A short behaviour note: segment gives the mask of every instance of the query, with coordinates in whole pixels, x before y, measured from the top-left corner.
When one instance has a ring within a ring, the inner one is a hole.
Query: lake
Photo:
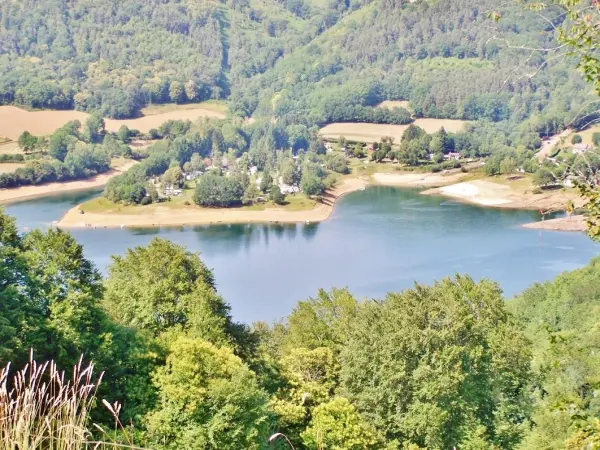
[[[414,190],[370,186],[367,190],[352,193],[339,200],[330,219],[320,224],[276,225],[222,225],[145,229],[80,229],[71,231],[85,249],[85,253],[103,272],[111,261],[110,255],[123,254],[127,248],[146,244],[154,237],[166,238],[201,254],[208,266],[214,269],[219,291],[230,304],[235,318],[248,323],[258,320],[272,321],[287,315],[298,301],[315,295],[319,288],[347,287],[359,297],[382,298],[386,292],[406,289],[416,281],[426,283],[456,273],[469,273],[474,279],[488,278],[498,281],[509,297],[537,281],[551,280],[558,273],[584,266],[600,249],[582,233],[555,232],[523,229],[519,225],[540,219],[536,212],[499,210],[457,203],[441,197],[425,196]],[[8,206],[6,210],[16,218],[21,229],[46,228],[73,206],[98,194],[89,192],[34,200]]]

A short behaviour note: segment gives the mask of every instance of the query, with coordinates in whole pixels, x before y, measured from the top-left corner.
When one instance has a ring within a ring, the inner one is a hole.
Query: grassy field
[[[195,209],[211,209],[198,207],[193,201],[194,189],[185,189],[183,195],[174,197],[169,201],[142,206],[140,205],[127,205],[115,203],[103,197],[98,197],[83,203],[79,208],[86,213],[103,213],[129,215],[150,214],[154,211],[167,209],[172,210]],[[237,207],[236,209],[254,211],[262,211],[272,208],[282,209],[288,211],[303,211],[313,209],[317,203],[316,201],[308,198],[302,194],[295,194],[286,197],[286,203],[283,205],[277,205],[271,202],[263,203],[257,203],[253,205]]]
[[[583,143],[593,146],[593,142],[592,139],[593,133],[598,132],[600,132],[600,125],[595,125],[590,127],[589,126],[586,130],[576,133],[578,134],[582,137],[583,141]]]
[[[398,107],[404,108],[410,111],[411,109],[409,103],[409,101],[398,101],[386,100],[377,105],[377,107],[384,108],[392,109]]]
[[[202,109],[222,114],[227,114],[227,106],[224,101],[216,100],[204,101],[206,102],[182,104],[162,104],[150,105],[141,109],[142,116],[149,116],[175,111],[185,111],[198,109]]]
[[[0,163],[0,174],[5,173],[11,173],[15,171],[17,169],[25,166],[25,164],[23,163]]]
[[[20,149],[17,143],[13,141],[5,141],[1,143],[0,144],[0,154],[23,154],[22,149]]]
[[[400,142],[402,135],[409,125],[395,125],[349,122],[347,123],[331,123],[320,129],[320,133],[323,138],[335,140],[343,135],[347,140],[367,143],[378,142],[383,137],[393,137],[395,142]],[[451,132],[457,132],[464,128],[468,121],[445,119],[430,119],[424,118],[415,120],[414,124],[422,128],[428,133],[432,133],[437,131],[442,127]]]
[[[78,120],[83,123],[90,116],[86,113],[78,111],[29,111],[12,106],[0,106],[0,135],[15,141],[25,130],[37,136],[42,136],[51,134],[57,129],[63,126],[69,121]],[[116,133],[122,125],[146,133],[153,128],[157,128],[167,120],[187,120],[194,121],[202,117],[224,118],[226,116],[223,103],[218,102],[205,102],[200,104],[178,105],[164,105],[164,110],[160,111],[158,106],[152,107],[151,114],[134,119],[119,120],[105,119],[106,129]]]

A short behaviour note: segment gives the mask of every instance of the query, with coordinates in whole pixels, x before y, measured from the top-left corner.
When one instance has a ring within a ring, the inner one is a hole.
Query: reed
[[[105,400],[101,401],[114,418],[115,428],[109,434],[100,425],[92,424],[93,433],[89,426],[90,422],[90,413],[96,402],[96,395],[104,374],[94,377],[94,364],[83,365],[83,356],[74,367],[71,378],[67,378],[64,371],[60,371],[53,361],[38,363],[33,358],[33,353],[30,353],[30,361],[25,367],[12,374],[9,362],[0,372],[0,450],[62,450],[135,448],[131,442],[127,433],[118,418],[120,407],[119,403],[111,404]],[[111,435],[128,443],[124,444],[111,439]]]

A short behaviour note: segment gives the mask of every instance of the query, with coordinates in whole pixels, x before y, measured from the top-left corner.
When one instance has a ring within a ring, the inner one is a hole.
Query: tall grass
[[[118,418],[120,405],[102,402],[114,418],[116,430],[130,443],[124,445],[119,443],[96,440],[89,427],[91,410],[96,402],[96,396],[103,374],[94,379],[93,363],[84,367],[82,357],[74,368],[70,379],[65,379],[65,373],[60,371],[53,361],[41,363],[35,362],[31,353],[29,362],[24,368],[11,375],[10,362],[0,372],[0,450],[65,450],[134,448]],[[101,426],[94,424],[93,429],[101,438],[106,439],[109,435]]]

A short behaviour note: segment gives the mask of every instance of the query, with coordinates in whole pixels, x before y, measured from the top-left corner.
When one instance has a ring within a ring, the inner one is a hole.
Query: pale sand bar
[[[564,231],[583,232],[587,230],[586,220],[584,216],[578,215],[576,216],[566,217],[541,221],[525,224],[522,226],[525,228],[556,231]]]
[[[120,167],[86,180],[82,180],[59,183],[54,183],[32,186],[24,186],[16,188],[6,189],[0,189],[0,204],[6,204],[13,203],[29,199],[85,190],[96,188],[100,188],[106,185],[109,179],[127,170],[134,165],[137,161],[129,161]]]
[[[469,203],[500,208],[537,210],[545,213],[551,211],[558,211],[566,209],[568,202],[572,201],[576,207],[582,206],[584,202],[574,190],[565,190],[561,189],[545,191],[535,194],[533,189],[514,189],[507,185],[485,180],[474,180],[466,182],[429,190],[422,192],[426,195],[440,195],[445,196]]]
[[[255,211],[236,208],[202,208],[195,206],[174,210],[167,207],[155,207],[148,214],[80,213],[79,206],[69,210],[57,225],[66,228],[75,228],[90,227],[99,228],[173,226],[196,225],[220,223],[263,223],[272,222],[283,223],[320,222],[326,220],[332,212],[335,201],[343,195],[363,188],[367,185],[367,181],[359,178],[348,178],[326,195],[323,203],[319,204],[313,209],[305,211],[287,211],[281,208],[269,208],[262,211]]]
[[[388,186],[411,187],[436,187],[456,183],[466,176],[459,171],[446,174],[422,173],[377,173],[373,175],[373,180],[375,184]]]

